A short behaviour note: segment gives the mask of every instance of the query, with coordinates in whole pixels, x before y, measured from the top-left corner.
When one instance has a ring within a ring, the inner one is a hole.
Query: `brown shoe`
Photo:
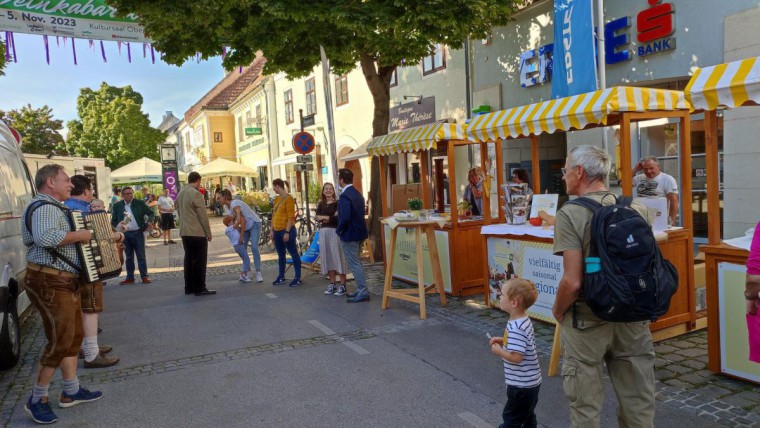
[[[89,361],[84,361],[84,368],[103,368],[112,366],[118,363],[121,360],[117,357],[111,357],[105,356],[101,354],[97,354],[99,355],[92,361],[88,362]]]
[[[99,348],[99,352],[102,356],[103,355],[107,354],[113,350],[113,347],[109,345],[100,345]]]
[[[142,277],[142,282],[143,284],[147,284],[152,283],[150,277],[146,276],[144,277]]]

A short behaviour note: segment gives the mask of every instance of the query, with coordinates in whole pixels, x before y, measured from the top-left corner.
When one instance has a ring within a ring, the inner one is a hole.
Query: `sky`
[[[0,80],[0,110],[18,109],[27,104],[37,109],[46,105],[52,108],[54,118],[63,120],[65,128],[67,120],[77,119],[76,102],[81,87],[97,89],[103,81],[112,86],[122,87],[129,85],[143,96],[142,112],[148,114],[152,126],[159,126],[166,111],[172,111],[175,116],[181,119],[186,111],[223,78],[224,73],[219,56],[199,63],[192,59],[179,67],[162,62],[157,51],[155,64],[151,63],[150,49],[144,59],[141,43],[131,43],[132,63],[128,62],[126,44],[122,43],[121,54],[116,41],[103,42],[107,61],[103,61],[99,41],[94,41],[94,48],[90,48],[88,40],[76,39],[77,66],[74,63],[70,38],[64,45],[63,38],[48,37],[50,48],[50,65],[47,64],[43,36],[14,33],[16,45],[17,62],[8,63]]]

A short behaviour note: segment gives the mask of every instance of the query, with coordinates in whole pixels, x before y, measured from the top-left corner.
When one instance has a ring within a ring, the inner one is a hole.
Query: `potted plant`
[[[466,219],[471,217],[471,206],[469,202],[465,201],[461,201],[457,204],[458,210],[458,214],[460,219]]]
[[[423,201],[419,198],[409,198],[407,202],[408,206],[408,208],[414,212],[419,212],[419,210],[421,210],[423,205]]]

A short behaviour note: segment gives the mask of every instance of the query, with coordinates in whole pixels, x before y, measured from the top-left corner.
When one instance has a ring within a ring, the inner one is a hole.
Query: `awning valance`
[[[610,114],[621,112],[632,112],[685,110],[689,109],[683,93],[679,91],[620,86],[564,98],[536,103],[494,112],[476,117],[467,125],[467,136],[469,140],[480,142],[491,140],[524,137],[559,131],[578,130],[590,125],[606,125]]]
[[[463,124],[437,123],[410,128],[375,138],[366,149],[372,156],[383,156],[403,152],[411,152],[430,149],[435,146],[438,141],[456,139],[465,139],[465,133]]]
[[[751,105],[760,104],[760,56],[698,69],[690,80],[685,90],[685,96],[694,109],[714,110],[721,106],[732,108],[744,105]]]

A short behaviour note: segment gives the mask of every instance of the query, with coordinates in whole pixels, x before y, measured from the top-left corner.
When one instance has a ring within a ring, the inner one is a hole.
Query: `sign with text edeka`
[[[560,98],[597,90],[596,55],[591,0],[554,0],[554,47],[552,79],[552,98]]]
[[[138,24],[137,17],[131,14],[126,17],[117,17],[116,9],[106,4],[106,0],[86,0],[20,1],[0,0],[0,28],[6,31],[43,35],[72,37],[84,39],[109,40],[127,42],[151,42],[144,34],[143,27]]]
[[[411,127],[432,123],[436,121],[435,112],[435,97],[428,97],[420,100],[390,108],[389,113],[389,128],[388,132],[392,132]]]

